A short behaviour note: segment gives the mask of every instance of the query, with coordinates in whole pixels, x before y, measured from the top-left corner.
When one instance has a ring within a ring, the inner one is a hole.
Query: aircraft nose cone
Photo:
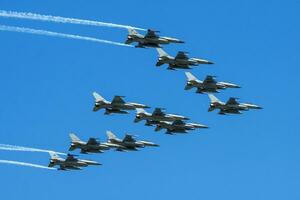
[[[207,64],[216,64],[214,62],[210,61],[208,61]]]
[[[98,165],[98,166],[103,164],[99,163],[94,163],[94,165]]]

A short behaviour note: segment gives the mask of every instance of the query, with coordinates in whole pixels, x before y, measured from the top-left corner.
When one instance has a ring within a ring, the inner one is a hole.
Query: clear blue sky
[[[207,58],[217,64],[197,68],[191,71],[201,79],[208,74],[216,75],[220,81],[229,81],[241,85],[243,89],[231,89],[218,94],[219,99],[226,100],[229,96],[240,97],[240,101],[252,102],[263,106],[265,110],[251,111],[239,116],[223,116],[206,112],[209,104],[207,96],[184,91],[185,79],[183,71],[172,71],[155,67],[157,56],[153,49],[138,49],[56,38],[0,31],[1,46],[0,89],[0,139],[3,143],[66,151],[69,146],[68,132],[75,131],[83,140],[93,136],[106,141],[105,130],[111,130],[122,137],[126,133],[138,134],[140,138],[158,142],[162,147],[144,149],[138,152],[122,153],[111,151],[104,154],[82,156],[103,163],[102,167],[91,167],[79,172],[62,172],[0,164],[1,199],[12,200],[22,199],[26,200],[81,199],[95,198],[108,199],[163,199],[248,200],[283,199],[296,200],[300,199],[299,112],[298,102],[300,98],[299,87],[299,18],[300,0],[283,1],[209,0],[184,2],[179,0],[165,1],[81,1],[13,1],[5,0],[0,3],[1,9],[63,16],[111,22],[161,30],[161,35],[177,37],[186,41],[185,45],[169,45],[164,49],[174,55],[178,50],[189,51],[191,56]],[[187,115],[194,121],[208,125],[210,129],[191,132],[191,134],[172,136],[154,132],[153,128],[133,123],[134,113],[123,115],[104,116],[102,111],[93,114],[93,91],[98,91],[109,100],[116,94],[125,95],[128,100],[166,108],[169,112]],[[83,35],[124,42],[128,31],[121,29],[103,28],[56,24],[32,21],[0,18],[0,24],[22,26]],[[11,152],[0,151],[0,158],[48,165],[48,154]]]

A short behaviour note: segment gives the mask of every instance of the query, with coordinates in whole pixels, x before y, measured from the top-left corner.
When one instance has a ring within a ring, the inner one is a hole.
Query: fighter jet
[[[163,110],[162,108],[155,108],[155,109],[152,114],[147,112],[144,109],[138,108],[136,110],[136,116],[134,122],[136,123],[143,120],[146,120],[146,125],[148,126],[155,125],[160,121],[169,121],[184,120],[188,120],[190,119],[184,116],[172,114],[166,114]]]
[[[191,66],[196,66],[200,64],[215,64],[212,62],[207,60],[196,58],[189,58],[187,52],[179,51],[175,57],[173,57],[169,55],[163,50],[161,48],[157,48],[157,51],[159,55],[158,62],[157,60],[156,66],[158,67],[164,64],[168,64],[170,66],[166,69],[172,70],[179,69],[191,69],[190,65]]]
[[[181,120],[177,120],[173,122],[162,121],[156,124],[156,126],[155,131],[159,131],[162,129],[166,129],[166,134],[183,133],[188,133],[186,132],[190,130],[194,130],[197,128],[208,128],[208,126],[200,124],[194,123],[185,123],[185,122]]]
[[[251,109],[262,109],[262,107],[253,104],[247,103],[241,103],[237,102],[237,99],[239,98],[234,98],[232,97],[225,103],[221,101],[212,94],[208,94],[209,97],[211,102],[208,111],[210,112],[216,109],[220,109],[219,114],[220,114],[224,115],[228,113],[231,114],[241,114],[240,110],[241,111],[247,111]]]
[[[80,153],[86,154],[89,153],[102,153],[105,151],[103,150],[108,150],[110,149],[109,146],[105,145],[105,143],[101,143],[95,138],[88,138],[90,139],[86,142],[80,140],[74,133],[70,133],[69,135],[71,139],[71,145],[69,149],[69,151],[72,151],[78,148],[82,150],[81,151]]]
[[[130,44],[134,42],[136,42],[139,44],[134,47],[140,48],[151,47],[157,48],[162,46],[161,45],[161,44],[178,43],[184,43],[184,42],[178,39],[169,37],[161,37],[156,34],[160,31],[156,31],[148,29],[146,35],[142,35],[137,32],[137,31],[132,29],[128,29],[129,34],[128,35],[125,44]]]
[[[215,76],[207,75],[204,81],[198,80],[193,74],[189,72],[185,72],[187,79],[187,83],[185,87],[185,90],[189,90],[195,87],[196,89],[197,87],[196,93],[218,93],[218,90],[222,89],[231,88],[240,88],[240,86],[230,83],[222,82],[218,82],[215,80]]]
[[[94,92],[93,95],[95,99],[95,103],[94,106],[93,111],[98,111],[98,110],[103,108],[106,110],[104,114],[108,115],[114,113],[127,114],[129,113],[125,110],[133,110],[137,108],[151,108],[147,106],[142,104],[134,103],[127,102],[127,103],[123,100],[124,96],[115,96],[112,101],[113,102],[110,102],[106,100],[100,95],[98,93]]]
[[[140,148],[143,148],[147,146],[159,146],[159,145],[152,142],[140,140],[136,140],[133,135],[126,134],[123,140],[120,139],[115,136],[111,131],[107,131],[106,133],[108,138],[108,140],[107,144],[111,147],[117,148],[115,149],[118,151],[137,151],[139,147]]]
[[[52,152],[50,154],[51,159],[48,167],[53,167],[57,165],[59,165],[58,171],[59,170],[80,170],[83,168],[81,167],[86,167],[90,165],[101,165],[101,164],[95,161],[85,160],[75,158],[75,155],[68,154],[66,159],[64,159],[58,156],[56,153]]]

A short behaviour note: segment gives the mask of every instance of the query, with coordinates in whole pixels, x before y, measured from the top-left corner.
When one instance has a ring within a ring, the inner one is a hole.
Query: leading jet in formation
[[[98,110],[103,108],[107,111],[104,113],[108,115],[114,113],[127,114],[129,113],[125,110],[134,110],[137,108],[150,108],[150,107],[143,104],[126,102],[123,100],[124,96],[115,96],[111,102],[110,102],[106,100],[99,94],[95,92],[94,91],[93,95],[95,99],[95,103],[94,106],[93,111],[98,111]]]
[[[157,33],[160,31],[156,31],[148,29],[146,35],[142,35],[137,32],[136,30],[132,29],[128,29],[129,34],[128,35],[125,44],[130,44],[134,42],[135,42],[139,43],[134,47],[140,48],[151,47],[157,48],[160,48],[162,44],[179,43],[184,43],[184,42],[178,39],[169,37],[160,37]]]
[[[224,82],[218,82],[215,80],[215,76],[207,75],[206,78],[202,81],[197,79],[192,73],[188,72],[186,72],[187,82],[185,88],[185,90],[189,90],[193,88],[197,88],[196,93],[218,93],[218,90],[230,88],[239,88],[241,87],[235,84]]]
[[[234,98],[232,97],[225,103],[221,101],[212,94],[208,94],[209,97],[211,102],[208,111],[210,112],[216,109],[220,109],[219,114],[225,115],[226,114],[241,114],[240,110],[241,111],[247,111],[251,109],[261,109],[263,108],[259,106],[254,104],[246,103],[241,103],[237,102],[237,99],[239,98]]]
[[[71,139],[71,145],[69,149],[69,151],[72,151],[78,148],[82,151],[79,152],[84,154],[91,153],[102,153],[106,150],[107,150],[111,149],[105,143],[101,143],[95,138],[88,138],[90,139],[86,142],[83,141],[78,138],[74,133],[70,133],[69,135]]]
[[[75,156],[70,154],[68,154],[66,159],[64,159],[60,157],[55,153],[54,152],[50,152],[50,162],[48,167],[53,167],[57,165],[59,165],[58,171],[59,170],[80,170],[83,168],[81,167],[86,167],[90,165],[101,165],[101,164],[95,161],[79,159],[75,158]]]
[[[200,124],[194,123],[187,123],[181,120],[175,120],[177,121],[170,122],[162,121],[157,123],[156,126],[155,131],[159,131],[162,129],[166,129],[166,134],[183,133],[187,133],[187,131],[192,130],[194,130],[198,128],[208,128],[208,126]]]
[[[179,69],[191,69],[191,66],[196,66],[200,64],[214,64],[213,62],[206,60],[198,58],[189,58],[187,52],[179,51],[175,57],[173,57],[169,55],[163,50],[161,48],[157,48],[157,51],[159,55],[158,62],[157,60],[156,66],[158,67],[164,64],[168,64],[170,66],[166,69],[172,70]]]
[[[138,108],[138,109],[135,110],[137,111],[136,116],[134,122],[136,123],[142,121],[142,120],[146,120],[146,125],[152,125],[157,123],[155,122],[164,121],[169,121],[184,120],[188,120],[190,119],[184,116],[172,114],[166,114],[163,110],[162,108],[155,108],[155,109],[152,114],[147,112],[143,109]]]
[[[143,148],[147,146],[159,146],[159,145],[152,142],[140,140],[136,140],[133,135],[126,134],[124,138],[125,139],[121,139],[117,138],[117,136],[110,131],[108,131],[106,132],[108,139],[107,144],[111,147],[117,148],[115,149],[118,151],[137,151],[139,147],[140,148]]]

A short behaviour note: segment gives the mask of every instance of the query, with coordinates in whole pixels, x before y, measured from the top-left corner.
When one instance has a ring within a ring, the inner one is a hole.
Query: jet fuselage
[[[149,113],[139,113],[136,115],[136,119],[141,120],[158,121],[169,121],[184,120],[188,120],[189,118],[183,116],[172,114],[158,115],[153,115]]]

